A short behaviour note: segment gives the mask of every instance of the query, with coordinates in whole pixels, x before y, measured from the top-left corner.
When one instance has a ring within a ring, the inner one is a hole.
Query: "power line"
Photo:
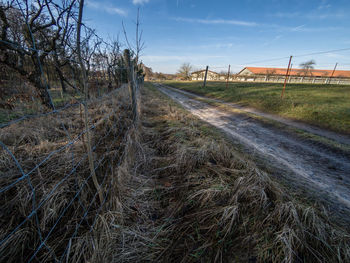
[[[300,55],[293,56],[296,57],[301,57],[313,55],[324,54],[337,52],[346,51],[350,50],[350,48],[346,48],[342,49],[339,49],[327,51],[324,51],[312,53]]]
[[[344,48],[342,49],[337,49],[326,51],[315,52],[298,55],[293,56],[294,58],[297,57],[304,57],[308,56],[324,54],[340,52],[345,51],[350,51],[350,48]],[[261,60],[250,62],[243,64],[231,64],[231,66],[245,66],[254,64],[258,64],[267,62],[276,61],[282,60],[289,59],[290,56],[287,56],[283,57],[269,59]],[[216,69],[227,68],[227,66],[214,66],[209,68],[213,69]],[[350,63],[339,63],[339,65],[350,65]],[[321,65],[325,66],[328,65],[334,65],[332,64],[318,64]]]
[[[307,56],[323,54],[339,52],[346,51],[350,50],[350,48],[344,48],[342,49],[338,49],[326,51],[316,52],[310,53],[299,55],[295,55],[292,57],[303,57]],[[284,59],[288,59],[290,57],[289,56],[277,58],[263,60],[247,63],[245,65],[253,64],[257,64],[271,61],[275,61]]]

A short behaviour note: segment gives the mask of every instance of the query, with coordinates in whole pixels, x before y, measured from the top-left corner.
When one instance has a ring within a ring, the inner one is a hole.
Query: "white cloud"
[[[135,5],[141,5],[149,2],[149,0],[132,0],[132,3]]]
[[[108,13],[113,14],[117,14],[122,16],[126,16],[127,14],[128,13],[124,10],[119,8],[113,7],[106,7],[105,9]]]
[[[305,29],[305,25],[299,25],[301,26],[297,26],[293,28],[291,28],[291,31],[298,32],[300,32],[304,30]]]
[[[333,53],[326,53],[325,56],[331,58],[338,58],[341,59],[346,57],[344,56],[339,54]]]
[[[178,17],[174,20],[181,22],[195,23],[206,24],[214,24],[212,25],[219,24],[233,25],[242,26],[247,26],[249,27],[258,26],[258,24],[254,22],[250,22],[237,20],[233,20],[217,19],[198,19],[186,18]]]
[[[183,55],[184,56],[172,55],[146,55],[142,57],[144,58],[143,59],[148,61],[149,62],[160,62],[183,61],[187,61],[190,56],[192,60],[206,60],[209,58],[225,58],[225,56],[218,56],[212,55],[208,56],[202,55],[193,55],[189,56]]]
[[[102,2],[97,2],[89,0],[89,1],[86,2],[87,6],[87,7],[98,10],[104,11],[110,14],[116,14],[122,16],[127,16],[127,11],[121,8],[120,8],[106,4]]]
[[[285,18],[292,18],[299,17],[300,15],[300,13],[298,12],[278,12],[274,14],[271,14],[272,17]]]
[[[271,31],[282,32],[297,32],[295,33],[304,32],[326,32],[344,30],[346,29],[343,27],[337,27],[333,26],[325,27],[319,26],[321,27],[309,27],[304,24],[302,25],[292,27],[288,26],[283,26],[275,24],[266,24],[262,25],[265,28],[260,31],[261,32],[267,32]]]
[[[320,6],[316,9],[308,12],[276,12],[278,13],[269,14],[268,16],[280,18],[290,18],[288,19],[297,18],[304,18],[312,20],[336,19],[340,19],[347,18],[347,13],[343,10],[328,10],[332,7],[329,5],[322,5],[324,6]]]
[[[328,5],[327,0],[322,0],[320,4],[317,9],[319,10],[324,9],[329,9],[331,6],[331,4],[329,4]]]
[[[214,43],[216,44],[211,44],[195,46],[192,48],[200,48],[207,49],[207,48],[214,49],[212,48],[219,49],[225,49],[225,48],[229,49],[234,47],[235,45],[232,43]]]

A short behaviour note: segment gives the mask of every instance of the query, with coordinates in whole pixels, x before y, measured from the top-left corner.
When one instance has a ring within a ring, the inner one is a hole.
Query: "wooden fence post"
[[[286,73],[284,84],[284,85],[281,95],[281,99],[283,99],[284,92],[286,87],[287,82],[290,71],[291,64],[292,58],[294,56],[290,56],[290,58],[288,66]]]
[[[228,68],[227,80],[226,85],[226,90],[228,88],[228,84],[230,75],[230,64]]]
[[[206,87],[207,75],[209,66],[207,66],[206,69],[204,81],[203,86],[204,89]]]
[[[330,84],[333,77],[338,64],[339,63],[336,63],[334,68],[329,79],[328,78],[328,82],[327,80],[326,83]]]
[[[134,66],[131,60],[130,55],[130,51],[127,49],[125,49],[124,52],[124,59],[126,64],[128,80],[128,86],[131,99],[132,109],[133,118],[134,122],[138,119],[137,105],[136,90],[134,76]]]

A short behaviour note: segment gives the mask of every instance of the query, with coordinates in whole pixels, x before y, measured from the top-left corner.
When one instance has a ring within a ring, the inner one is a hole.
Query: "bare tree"
[[[117,88],[120,84],[120,77],[118,76],[117,69],[119,64],[120,66],[120,60],[122,60],[121,51],[121,45],[118,40],[114,40],[110,42],[112,43],[104,43],[104,49],[99,51],[99,56],[103,57],[103,62],[105,66],[105,71],[107,75],[108,88],[111,89],[113,85],[113,79]]]
[[[179,77],[185,80],[190,80],[191,76],[192,68],[193,68],[190,63],[183,63],[179,69],[177,73]]]
[[[43,104],[50,108],[54,108],[48,90],[50,88],[44,74],[43,63],[57,48],[57,42],[61,37],[64,30],[62,26],[63,22],[67,20],[67,16],[72,16],[71,11],[75,4],[75,0],[66,5],[60,6],[52,0],[37,0],[35,5],[31,4],[26,1],[19,2],[12,1],[5,3],[0,3],[0,21],[1,25],[0,52],[0,62],[18,73],[35,87],[40,98]]]
[[[303,72],[305,76],[308,75],[309,72],[311,76],[312,74],[311,70],[314,69],[314,65],[317,63],[313,60],[308,60],[310,61],[307,61],[303,63],[302,62],[299,66],[303,69]]]
[[[276,70],[274,69],[268,69],[266,70],[265,81],[269,81],[271,76],[274,76],[276,74]]]

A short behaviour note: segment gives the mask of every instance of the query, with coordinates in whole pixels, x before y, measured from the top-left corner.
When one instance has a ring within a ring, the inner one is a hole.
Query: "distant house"
[[[200,81],[204,80],[205,76],[205,71],[207,70],[199,70],[201,71],[192,72],[191,75],[191,80],[196,80]],[[219,80],[220,76],[221,75],[217,73],[209,70],[208,69],[207,80]]]
[[[336,70],[333,74],[333,70],[325,70],[313,69],[309,70],[301,69],[292,69],[290,72],[288,82],[295,83],[321,83],[344,84],[350,84],[350,71],[340,70]],[[287,69],[285,68],[274,68],[252,67],[244,67],[236,76],[236,80],[241,81],[271,82],[284,82]]]

